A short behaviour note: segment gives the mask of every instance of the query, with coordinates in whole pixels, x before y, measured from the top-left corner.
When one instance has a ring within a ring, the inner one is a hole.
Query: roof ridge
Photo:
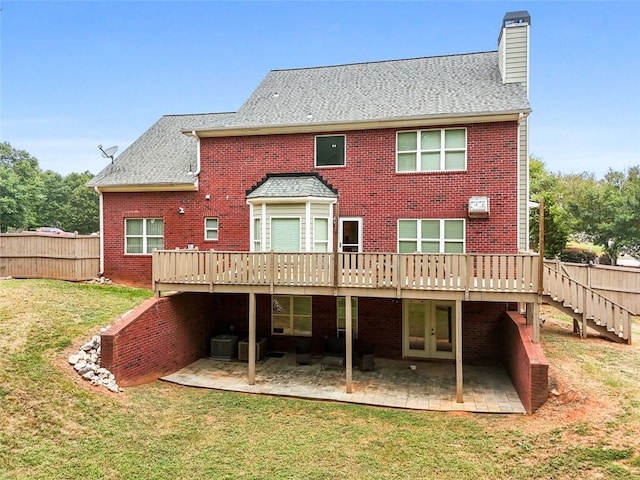
[[[168,114],[163,114],[162,117],[172,117],[193,116],[217,115],[223,115],[239,113],[235,111],[230,111],[228,112],[210,112],[194,113],[190,113]]]
[[[492,50],[488,51],[485,51],[455,54],[438,55],[406,58],[381,60],[364,62],[358,62],[329,65],[324,65],[308,67],[287,68],[270,70],[270,72],[279,72],[296,71],[343,67],[363,65],[367,65],[398,62],[427,59],[443,58],[448,57],[455,57],[476,55],[492,53],[497,53],[497,50]]]

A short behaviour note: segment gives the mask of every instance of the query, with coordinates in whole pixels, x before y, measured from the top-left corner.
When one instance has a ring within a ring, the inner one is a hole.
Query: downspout
[[[192,173],[195,177],[199,177],[200,172],[201,168],[201,164],[200,143],[200,138],[195,130],[192,130],[190,134],[192,136],[196,139],[197,143],[197,158],[196,171]]]
[[[99,194],[99,225],[100,247],[100,262],[99,268],[98,277],[102,277],[104,274],[104,211],[103,194],[98,187],[94,187],[96,192]]]

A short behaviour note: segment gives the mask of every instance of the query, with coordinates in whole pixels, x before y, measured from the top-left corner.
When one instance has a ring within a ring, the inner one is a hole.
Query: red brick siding
[[[463,362],[468,363],[491,364],[501,364],[503,357],[502,332],[501,319],[507,307],[506,303],[474,302],[463,302]]]
[[[173,372],[208,354],[209,343],[213,330],[209,304],[211,299],[208,295],[198,294],[183,294],[173,296],[148,300],[121,319],[102,335],[101,366],[110,369],[121,386],[133,385],[156,379],[163,375]]]
[[[396,129],[388,129],[346,132],[346,167],[314,168],[314,134],[279,135],[221,138],[205,138],[201,140],[201,169],[198,192],[104,193],[105,276],[121,282],[150,285],[151,260],[149,256],[124,256],[124,218],[157,217],[165,220],[165,248],[185,247],[189,241],[202,249],[249,251],[249,208],[245,200],[246,191],[270,173],[317,172],[339,191],[339,210],[341,216],[363,216],[364,251],[395,252],[397,248],[397,219],[402,218],[466,218],[467,203],[469,196],[486,195],[491,199],[491,216],[487,219],[467,219],[466,250],[470,253],[517,253],[517,122],[504,122],[467,125],[467,172],[395,174],[395,155]],[[204,241],[204,217],[219,218],[219,241]],[[184,208],[184,214],[177,213],[180,207]]]
[[[532,343],[532,325],[526,325],[526,319],[517,312],[506,312],[503,316],[504,342],[505,353],[504,357],[505,365],[517,392],[528,414],[532,414],[546,402],[548,395],[548,371],[549,365],[540,343]]]

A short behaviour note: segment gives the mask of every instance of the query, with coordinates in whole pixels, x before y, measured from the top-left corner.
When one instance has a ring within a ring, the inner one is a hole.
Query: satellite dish
[[[113,146],[106,149],[103,149],[102,145],[98,145],[98,147],[102,153],[102,157],[105,158],[110,158],[113,164],[114,156],[114,155],[118,149],[118,146]]]

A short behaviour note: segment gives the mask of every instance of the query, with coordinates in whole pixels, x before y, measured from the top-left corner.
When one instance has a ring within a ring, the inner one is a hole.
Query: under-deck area
[[[163,380],[187,386],[239,392],[342,402],[376,406],[422,410],[526,414],[525,409],[512,383],[504,369],[500,367],[464,365],[464,402],[456,403],[456,368],[451,362],[426,362],[403,360],[376,359],[376,370],[367,372],[353,371],[353,393],[345,393],[345,370],[338,368],[321,368],[320,360],[316,359],[309,365],[295,365],[295,354],[287,353],[281,358],[267,357],[256,365],[255,384],[251,385],[247,382],[247,363],[235,361],[224,361],[207,358],[201,359],[175,373],[165,376]]]

